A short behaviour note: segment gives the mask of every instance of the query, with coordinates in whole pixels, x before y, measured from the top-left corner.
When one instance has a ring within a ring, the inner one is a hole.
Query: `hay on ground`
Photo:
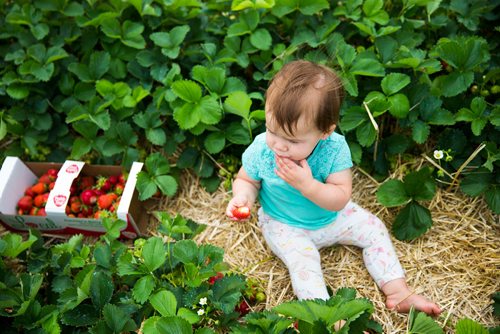
[[[452,333],[457,321],[463,318],[470,318],[488,327],[498,326],[499,322],[492,314],[492,294],[500,289],[499,222],[481,199],[467,197],[457,193],[439,190],[428,206],[432,214],[434,225],[426,234],[411,242],[402,242],[392,238],[403,267],[406,271],[408,284],[414,290],[437,302],[445,312],[435,320],[444,328],[446,333]],[[258,310],[271,308],[280,303],[294,298],[287,270],[280,260],[274,256],[265,243],[256,222],[255,209],[250,221],[244,223],[231,221],[225,217],[225,209],[231,195],[221,187],[214,193],[207,193],[200,185],[196,177],[184,175],[181,188],[176,198],[165,198],[159,205],[159,209],[175,214],[179,213],[207,226],[206,230],[195,239],[199,242],[210,243],[225,249],[225,261],[231,265],[232,269],[260,281],[268,296],[265,305],[258,306]],[[369,275],[363,263],[360,249],[350,246],[335,246],[320,250],[326,283],[334,290],[341,287],[354,287],[358,292],[358,296],[369,298],[375,305],[374,319],[383,325],[385,333],[406,333],[407,315],[395,313],[386,309],[384,297]],[[389,228],[397,213],[397,209],[388,209],[378,203],[375,196],[378,183],[357,168],[354,172],[353,200],[381,218]],[[151,231],[155,229],[153,223]]]

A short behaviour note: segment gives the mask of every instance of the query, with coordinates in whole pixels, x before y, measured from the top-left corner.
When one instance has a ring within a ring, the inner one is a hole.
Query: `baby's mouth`
[[[300,165],[299,163],[300,162],[289,157],[278,155],[280,154],[275,153],[276,160],[277,159],[287,159],[293,161],[295,164]]]

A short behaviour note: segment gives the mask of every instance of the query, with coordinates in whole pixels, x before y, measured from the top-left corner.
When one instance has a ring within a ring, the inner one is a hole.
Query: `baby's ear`
[[[334,123],[329,129],[328,131],[323,133],[322,139],[326,139],[327,138],[333,133],[336,128],[336,126]]]

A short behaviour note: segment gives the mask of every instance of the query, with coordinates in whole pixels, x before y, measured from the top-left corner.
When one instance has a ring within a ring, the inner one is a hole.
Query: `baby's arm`
[[[250,178],[246,172],[243,167],[241,167],[232,185],[233,197],[228,204],[226,211],[226,215],[230,218],[236,220],[232,213],[235,208],[245,206],[251,208],[256,200],[258,193],[260,189],[260,182],[254,180]]]
[[[320,181],[313,179],[311,183],[301,191],[304,196],[322,208],[333,211],[339,211],[344,208],[351,198],[352,188],[352,178],[350,169],[346,169],[341,171],[330,174],[325,183],[320,182]]]

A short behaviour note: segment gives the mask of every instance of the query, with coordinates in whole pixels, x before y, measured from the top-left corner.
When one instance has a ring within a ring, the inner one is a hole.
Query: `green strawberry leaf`
[[[193,329],[189,322],[182,318],[177,316],[157,317],[152,316],[143,323],[143,334],[170,334],[174,333],[185,334],[189,334],[193,333]]]
[[[392,227],[392,232],[397,239],[403,241],[408,241],[413,240],[426,232],[432,225],[432,218],[429,210],[414,201],[411,201],[399,212]]]
[[[409,323],[408,334],[441,334],[444,332],[441,328],[431,317],[426,315],[425,313],[416,311],[412,308],[409,315]]]
[[[173,252],[174,256],[180,261],[185,264],[191,263],[195,264],[197,263],[198,247],[194,241],[190,240],[180,240],[174,245]]]
[[[162,315],[163,317],[176,316],[177,302],[175,295],[171,292],[167,290],[161,290],[156,293],[150,296],[149,300],[154,309]]]
[[[248,119],[251,107],[252,102],[249,96],[245,92],[241,91],[237,91],[230,94],[226,99],[224,103],[224,107],[225,111],[233,114],[238,115],[245,119]]]
[[[93,304],[98,310],[102,310],[105,305],[110,301],[113,294],[114,288],[111,278],[109,275],[102,271],[95,271],[92,275],[90,286],[90,296]]]
[[[0,253],[3,256],[15,258],[21,253],[31,247],[31,246],[38,238],[32,234],[31,229],[29,233],[29,238],[24,242],[21,235],[12,233],[7,234],[1,238],[5,244],[4,251]]]
[[[220,310],[227,314],[233,312],[237,304],[241,297],[241,291],[245,288],[246,284],[244,278],[241,276],[235,275],[230,276],[226,276],[216,281],[213,286],[213,294],[209,296],[210,301],[214,306],[215,308]]]
[[[399,93],[398,94],[392,95],[388,97],[388,101],[390,105],[389,110],[390,113],[397,118],[403,118],[407,117],[408,114],[410,109],[410,103],[406,95]]]
[[[123,23],[122,30],[123,32],[121,38],[122,42],[126,45],[136,49],[144,49],[146,45],[146,42],[141,33],[144,31],[144,26],[143,24],[127,20]]]
[[[93,305],[87,304],[81,304],[76,307],[68,311],[63,313],[61,317],[61,322],[66,325],[71,326],[81,327],[86,326],[90,326],[98,322],[99,318],[99,312]]]
[[[193,81],[187,80],[179,80],[172,83],[172,89],[174,93],[184,101],[189,102],[196,103],[201,99],[202,95],[201,87]]]
[[[394,179],[390,179],[382,184],[378,189],[376,193],[377,200],[383,205],[387,207],[391,207],[400,206],[404,204],[410,202],[411,198],[406,192],[404,183],[402,181]]]
[[[154,277],[150,275],[146,275],[137,280],[132,290],[132,295],[135,301],[143,305],[149,298],[153,290],[155,289],[156,285]]]
[[[428,168],[423,168],[415,172],[411,172],[404,177],[403,181],[406,194],[416,201],[430,201],[434,197],[436,185],[432,176],[432,171]]]
[[[261,50],[269,50],[272,44],[272,39],[271,35],[268,30],[264,28],[260,28],[252,32],[250,36],[250,43],[258,49]]]
[[[479,323],[470,319],[464,318],[465,319],[460,319],[457,323],[455,328],[456,334],[487,334],[492,333],[486,328]]]
[[[155,182],[158,187],[163,194],[167,196],[174,196],[177,190],[178,186],[178,184],[175,178],[169,175],[160,175],[155,177]]]
[[[112,331],[114,333],[121,333],[126,325],[129,320],[130,322],[129,316],[124,310],[116,305],[112,304],[108,304],[104,306],[103,312],[104,318],[107,325]]]
[[[408,75],[400,73],[391,73],[384,77],[381,82],[381,86],[383,91],[387,96],[392,95],[398,92],[408,85],[412,81]]]
[[[500,214],[500,187],[496,185],[494,185],[490,187],[490,188],[486,190],[484,194],[486,202],[488,206],[494,213],[499,214]]]
[[[162,266],[166,259],[166,250],[163,241],[160,237],[152,237],[147,240],[142,251],[142,255],[144,262],[144,264],[150,272],[152,272]]]
[[[215,154],[220,152],[224,149],[226,142],[224,133],[220,131],[216,131],[218,132],[213,132],[208,135],[205,139],[204,142],[204,146],[210,154]]]
[[[490,186],[493,180],[493,174],[483,168],[481,168],[472,172],[464,177],[460,183],[460,187],[463,192],[468,195],[473,197],[478,196],[486,191]]]
[[[416,120],[413,124],[412,129],[412,138],[416,143],[421,144],[425,143],[430,134],[430,126],[426,123],[420,120]]]

